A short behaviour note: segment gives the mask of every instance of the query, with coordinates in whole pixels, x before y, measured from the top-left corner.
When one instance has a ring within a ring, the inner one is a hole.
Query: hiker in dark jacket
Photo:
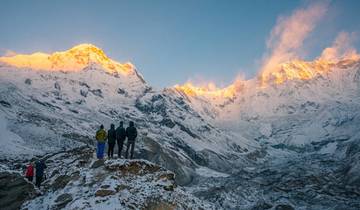
[[[40,188],[40,186],[43,180],[44,175],[44,171],[47,167],[44,160],[40,160],[38,161],[37,161],[35,165],[36,175],[36,181],[35,185]]]
[[[128,158],[128,152],[131,145],[131,152],[130,159],[134,158],[133,157],[135,142],[135,140],[137,136],[137,130],[134,125],[134,122],[130,121],[129,126],[126,130],[126,137],[128,138],[127,142],[127,146],[125,158]]]
[[[108,131],[108,137],[107,135],[108,141],[108,156],[109,158],[113,158],[114,148],[116,141],[116,136],[115,125],[113,124],[111,124],[111,128]]]
[[[116,132],[116,138],[118,146],[118,158],[121,158],[121,153],[123,148],[123,144],[126,138],[126,131],[124,127],[123,128],[123,123],[121,120],[119,127],[117,127]]]

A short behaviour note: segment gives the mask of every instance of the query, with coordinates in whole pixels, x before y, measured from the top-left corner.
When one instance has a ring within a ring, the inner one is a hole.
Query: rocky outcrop
[[[46,159],[48,167],[46,171],[48,178],[43,185],[44,194],[24,204],[24,208],[31,209],[212,209],[212,207],[189,194],[176,185],[174,173],[158,165],[148,161],[139,159],[131,160],[120,159],[98,160],[93,160],[93,149],[85,147],[79,150],[75,150],[54,155],[49,155]]]
[[[161,169],[161,167],[150,162],[142,160],[109,160],[105,162],[105,168],[111,171],[118,171],[122,173],[124,175],[143,175],[157,172],[161,170],[164,171],[164,169]]]
[[[100,189],[96,191],[95,196],[100,197],[104,197],[116,194],[116,191],[105,189]]]
[[[15,209],[19,209],[25,201],[26,201],[35,197],[36,196],[36,192],[33,184],[30,183],[25,180],[20,174],[7,172],[0,172],[0,209],[7,210]]]
[[[162,187],[165,191],[173,191],[176,187],[175,178],[175,174],[159,166],[148,161],[142,160],[109,160],[105,162],[105,168],[110,171],[116,172],[116,175],[120,173],[122,177],[147,176],[146,178],[156,182],[156,186]]]
[[[56,207],[60,209],[64,208],[67,204],[73,200],[72,195],[67,193],[63,193],[65,194],[62,194],[58,197],[57,197],[55,201],[56,205]]]

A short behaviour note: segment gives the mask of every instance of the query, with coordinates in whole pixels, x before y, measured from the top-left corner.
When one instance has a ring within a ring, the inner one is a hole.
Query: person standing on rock
[[[99,130],[96,132],[96,136],[95,137],[97,141],[97,158],[99,159],[103,159],[104,155],[105,144],[107,136],[107,134],[105,130],[103,125],[101,125]]]
[[[35,165],[36,173],[36,181],[35,185],[39,188],[40,188],[40,186],[43,180],[44,175],[44,171],[47,167],[44,160],[41,160],[37,161]]]
[[[134,122],[130,121],[129,126],[126,130],[126,137],[128,138],[127,142],[127,146],[125,158],[127,159],[128,158],[128,154],[130,146],[131,146],[131,152],[130,159],[133,159],[134,148],[135,144],[135,140],[137,136],[137,130],[134,125]]]
[[[32,162],[30,162],[26,169],[25,176],[28,180],[29,182],[33,182],[34,172],[34,167]]]
[[[111,124],[111,128],[108,131],[108,155],[109,159],[112,158],[113,158],[114,148],[116,141],[116,134],[115,125],[113,124]]]
[[[121,154],[123,147],[124,142],[126,138],[126,131],[124,127],[123,126],[123,121],[121,121],[119,127],[116,128],[116,138],[118,146],[118,158],[121,158]]]

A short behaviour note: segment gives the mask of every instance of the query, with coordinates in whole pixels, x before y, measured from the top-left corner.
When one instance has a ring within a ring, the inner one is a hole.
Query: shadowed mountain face
[[[1,145],[4,149],[0,151],[1,170],[15,169],[12,162],[22,163],[34,157],[80,147],[86,145],[91,146],[95,144],[94,135],[100,124],[108,128],[111,123],[134,121],[139,131],[136,148],[136,157],[146,159],[174,172],[176,184],[187,186],[183,189],[202,199],[211,202],[214,208],[237,209],[278,209],[285,208],[324,209],[359,209],[360,191],[359,153],[360,93],[360,61],[355,59],[335,62],[307,62],[299,61],[285,64],[264,82],[263,78],[237,82],[223,90],[210,87],[201,89],[190,85],[156,90],[147,84],[132,64],[119,64],[106,56],[103,51],[92,45],[80,45],[69,50],[48,55],[38,54],[1,58],[0,71],[0,117]],[[40,205],[40,199],[27,205]],[[70,200],[65,205],[73,206],[75,201]],[[69,157],[61,156],[63,160]]]

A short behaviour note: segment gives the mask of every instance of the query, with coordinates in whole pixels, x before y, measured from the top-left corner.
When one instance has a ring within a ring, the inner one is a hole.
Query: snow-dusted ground
[[[189,194],[184,192],[181,188],[176,186],[173,173],[154,164],[143,160],[131,160],[115,159],[103,161],[97,161],[93,154],[93,149],[82,147],[84,148],[58,154],[47,159],[48,167],[47,174],[49,175],[42,188],[43,195],[36,198],[24,204],[23,208],[32,209],[56,209],[60,208],[73,209],[165,209],[171,208],[182,209],[214,209],[211,205],[196,198]]]

